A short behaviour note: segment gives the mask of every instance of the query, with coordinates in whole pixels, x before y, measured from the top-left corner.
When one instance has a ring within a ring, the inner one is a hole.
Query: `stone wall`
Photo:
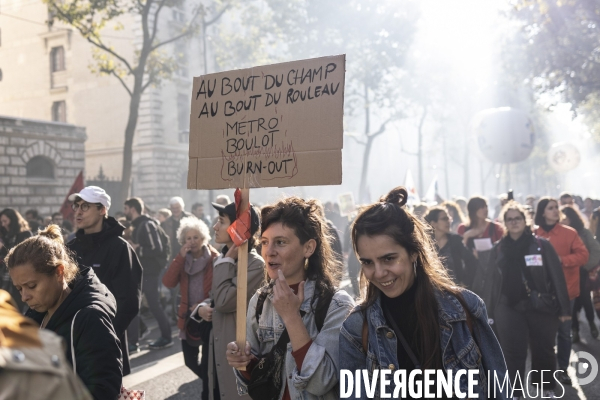
[[[85,141],[87,137],[85,128],[68,124],[0,116],[0,209],[11,206],[23,214],[28,209],[37,209],[41,216],[46,216],[59,210],[76,177],[85,166]],[[51,175],[44,177],[39,175],[39,164],[48,166],[40,175]],[[38,173],[34,173],[36,163],[38,167]]]

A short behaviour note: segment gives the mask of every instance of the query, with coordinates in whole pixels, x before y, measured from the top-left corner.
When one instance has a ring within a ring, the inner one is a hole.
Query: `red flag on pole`
[[[251,217],[249,203],[242,204],[242,194],[239,188],[234,193],[236,209],[236,219],[227,230],[236,246],[240,246],[251,237]]]
[[[71,202],[67,199],[71,194],[78,193],[85,187],[84,182],[83,173],[83,169],[78,175],[66,196],[64,201],[61,207],[60,212],[65,220],[69,220],[72,223],[74,219],[74,213],[71,207]]]

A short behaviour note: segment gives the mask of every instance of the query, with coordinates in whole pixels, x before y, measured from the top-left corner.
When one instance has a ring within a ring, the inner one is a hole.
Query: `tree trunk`
[[[370,153],[374,137],[367,137],[367,143],[366,143],[363,155],[363,165],[361,173],[360,187],[359,192],[359,200],[361,204],[367,204],[371,202],[370,197],[367,191],[366,183],[368,168],[370,157]]]
[[[131,98],[130,99],[128,121],[126,127],[123,154],[122,177],[121,184],[120,199],[115,199],[116,203],[112,202],[118,207],[122,207],[124,201],[128,198],[131,180],[132,170],[132,153],[133,141],[138,120],[139,109],[142,93],[142,85],[144,68],[140,65],[139,72],[134,77],[134,85]],[[117,208],[119,211],[121,208]]]
[[[363,159],[360,182],[359,187],[359,194],[358,198],[360,203],[366,203],[371,202],[367,195],[366,190],[366,183],[369,159],[370,157],[370,152],[372,144],[372,139],[369,135],[370,131],[370,111],[369,96],[368,87],[366,83],[364,85],[365,113],[365,136],[367,140],[364,151],[363,155]]]
[[[449,166],[448,162],[447,145],[447,140],[445,132],[442,132],[443,155],[444,159],[445,182],[446,190],[446,199],[450,200],[450,195],[449,174]]]
[[[419,195],[422,196],[424,195],[423,176],[423,161],[422,157],[423,153],[422,146],[423,148],[423,128],[424,122],[426,118],[427,112],[427,105],[425,105],[423,109],[423,114],[422,114],[418,128],[418,148],[417,152],[418,162],[418,187]]]
[[[469,160],[471,155],[470,152],[470,131],[468,127],[465,130],[465,136],[464,140],[465,142],[464,147],[463,180],[464,178],[463,187],[463,194],[467,199],[470,197],[469,190],[469,180],[470,176],[469,165]]]

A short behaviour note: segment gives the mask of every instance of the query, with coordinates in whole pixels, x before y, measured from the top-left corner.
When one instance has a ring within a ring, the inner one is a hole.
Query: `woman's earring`
[[[417,275],[417,264],[416,259],[413,264],[415,279]]]
[[[307,270],[309,265],[308,258],[305,258],[304,269]]]

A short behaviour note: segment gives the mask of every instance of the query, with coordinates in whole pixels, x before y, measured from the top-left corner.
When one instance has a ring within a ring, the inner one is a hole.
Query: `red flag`
[[[249,203],[242,205],[242,196],[241,191],[238,187],[234,193],[236,209],[236,220],[231,224],[227,230],[229,234],[236,246],[240,246],[250,238],[251,234],[251,220],[250,207]]]
[[[72,223],[74,219],[74,213],[71,207],[71,202],[67,199],[71,194],[78,193],[86,186],[84,186],[83,169],[78,175],[75,180],[67,195],[66,196],[64,201],[61,207],[60,212],[65,220],[68,220]]]

